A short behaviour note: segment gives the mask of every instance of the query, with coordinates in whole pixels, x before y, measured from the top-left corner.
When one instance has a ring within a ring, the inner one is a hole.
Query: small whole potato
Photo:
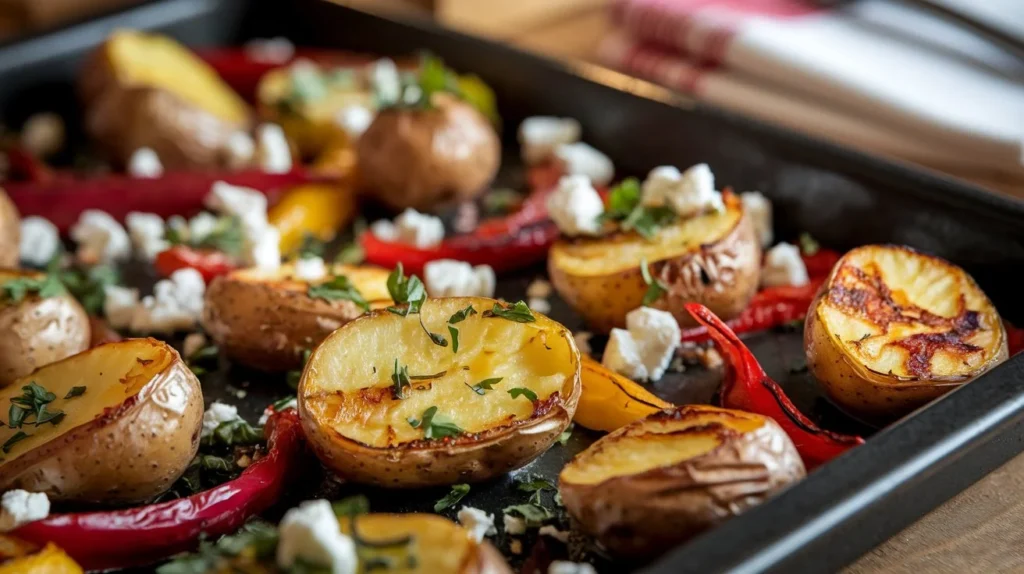
[[[362,189],[365,193],[396,210],[412,208],[422,211],[435,210],[441,205],[473,199],[486,189],[494,178],[500,165],[501,145],[497,135],[488,120],[472,106],[448,94],[435,94],[430,108],[396,107],[381,111],[357,143],[358,172]]]
[[[89,318],[83,307],[68,293],[52,297],[43,297],[31,292],[19,301],[4,300],[0,305],[0,388],[20,377],[28,374],[43,366],[76,354],[88,348],[90,344],[91,331]],[[41,272],[5,270],[0,272],[0,284],[27,278],[42,278]]]
[[[20,215],[16,207],[4,191],[0,189],[0,267],[16,268],[19,262],[20,238]]]

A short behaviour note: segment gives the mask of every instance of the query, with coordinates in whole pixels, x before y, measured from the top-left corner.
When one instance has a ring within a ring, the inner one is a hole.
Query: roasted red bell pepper
[[[809,277],[813,279],[826,276],[832,269],[841,257],[841,253],[828,249],[820,248],[813,255],[802,254],[801,256]]]
[[[1004,320],[1003,323],[1007,335],[1009,356],[1013,356],[1024,349],[1024,329],[1016,327]]]
[[[196,249],[188,246],[178,245],[159,253],[155,258],[154,265],[159,275],[163,277],[169,277],[173,272],[183,268],[194,268],[203,276],[204,281],[208,283],[218,276],[226,274],[238,268],[237,262],[229,255],[220,251],[204,249]]]
[[[750,333],[762,331],[803,319],[825,277],[818,277],[805,286],[767,288],[758,292],[744,310],[736,317],[727,321],[727,326],[736,333]],[[702,342],[711,338],[708,327],[703,325],[683,330],[682,340],[688,342]]]
[[[214,538],[236,531],[246,520],[270,507],[280,498],[289,475],[298,468],[303,444],[301,426],[295,409],[287,409],[271,416],[264,430],[268,438],[268,453],[247,467],[238,478],[214,488],[186,498],[135,508],[112,511],[56,514],[16,529],[11,535],[40,544],[52,542],[64,550],[86,570],[101,570],[145,565],[174,554],[192,549],[202,536]]]
[[[44,162],[27,150],[19,146],[12,146],[4,151],[9,165],[8,180],[22,182],[45,182],[54,179],[54,170]]]
[[[836,433],[822,429],[801,413],[792,403],[778,384],[768,377],[754,356],[730,328],[706,307],[695,303],[688,303],[685,307],[694,318],[708,328],[710,335],[723,356],[728,371],[722,383],[720,395],[722,407],[751,412],[772,418],[783,428],[795,445],[807,468],[811,470],[850,449],[865,442],[861,437]]]
[[[67,232],[85,209],[99,209],[107,212],[116,219],[123,220],[128,213],[134,211],[153,213],[165,218],[174,215],[187,215],[199,211],[213,183],[221,181],[258,190],[267,194],[272,201],[278,192],[290,187],[320,179],[304,169],[297,169],[284,174],[271,174],[256,170],[232,172],[180,172],[168,173],[159,178],[134,178],[121,175],[113,175],[81,179],[75,179],[62,174],[51,180],[36,182],[13,182],[3,186],[22,216],[35,215],[45,217],[55,224],[62,232]]]

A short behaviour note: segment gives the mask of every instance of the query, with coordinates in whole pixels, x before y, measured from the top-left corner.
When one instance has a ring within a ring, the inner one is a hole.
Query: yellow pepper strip
[[[669,408],[673,405],[657,397],[635,382],[612,371],[586,355],[581,362],[581,373],[582,391],[574,418],[575,423],[592,430],[610,432],[665,408]]]
[[[268,215],[269,222],[277,228],[281,235],[281,250],[283,254],[290,253],[300,246],[305,235],[311,235],[322,241],[330,241],[339,230],[349,223],[355,212],[355,195],[352,187],[318,183],[298,186],[286,192],[279,202],[270,209]]]
[[[52,543],[48,543],[41,551],[0,563],[0,574],[83,574],[83,569],[61,549]]]

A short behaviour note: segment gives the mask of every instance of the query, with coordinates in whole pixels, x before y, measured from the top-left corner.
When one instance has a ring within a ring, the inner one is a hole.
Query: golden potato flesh
[[[368,548],[365,552],[373,558],[387,559],[389,565],[388,572],[406,573],[461,574],[510,573],[510,569],[500,553],[486,541],[477,543],[466,529],[438,515],[437,514],[369,514],[356,516],[354,521],[341,518],[340,523],[344,534],[352,535],[353,523],[360,539],[375,543],[408,539],[408,545],[394,545],[384,548]]]
[[[650,241],[635,233],[622,233],[600,238],[562,239],[549,252],[548,268],[552,283],[560,296],[582,315],[592,329],[603,332],[625,327],[625,314],[641,306],[647,287],[640,269],[641,261],[646,260],[654,277],[667,287],[668,292],[650,306],[671,312],[681,326],[693,325],[694,321],[682,306],[689,302],[702,303],[725,320],[742,312],[756,292],[760,273],[760,249],[751,220],[734,194],[725,193],[726,210],[721,213],[711,213],[678,221],[661,229]]]
[[[389,272],[378,267],[337,265],[330,269],[327,277],[314,283],[295,278],[293,264],[285,264],[279,270],[270,272],[255,268],[240,270],[215,279],[206,291],[202,325],[226,356],[242,364],[269,371],[280,371],[298,368],[304,351],[312,349],[334,330],[365,312],[352,301],[341,299],[333,300],[311,297],[308,293],[311,284],[317,284],[339,275],[346,276],[373,309],[391,305],[386,283]]]
[[[664,551],[763,501],[787,485],[805,476],[805,468],[791,440],[775,422],[761,415],[706,406],[691,405],[661,411],[606,435],[574,458],[561,472],[558,488],[568,512],[590,533],[616,554],[648,557]]]
[[[16,207],[5,192],[0,188],[0,267],[12,268],[17,266],[19,262],[20,238],[20,216]]]
[[[71,295],[66,293],[52,297],[42,297],[32,292],[19,301],[0,300],[0,386],[6,385],[42,366],[83,351],[89,346],[91,329],[88,316],[83,308]],[[42,279],[44,274],[31,271],[0,270],[0,285],[13,281],[28,279]]]
[[[899,246],[878,245],[855,248],[840,259],[811,306],[805,324],[805,344],[809,368],[833,402],[857,417],[882,420],[900,416],[975,378],[1008,358],[1007,338],[1000,318],[991,302],[967,273],[949,262]]]
[[[485,315],[496,301],[482,298],[428,299],[420,315],[399,316],[382,309],[372,312],[333,332],[312,354],[304,370],[298,389],[298,406],[307,438],[323,462],[340,476],[353,481],[396,487],[411,487],[480,481],[522,466],[546,450],[571,421],[580,393],[580,358],[569,330],[537,313],[535,322],[522,323]],[[447,321],[457,312],[471,306],[478,312],[453,326],[459,330],[459,349],[433,344],[425,330],[450,338]],[[447,422],[457,427],[457,435],[428,439],[423,423],[425,412],[436,407],[433,423]],[[411,384],[399,399],[395,391],[396,360],[400,373],[406,368]],[[470,388],[495,377],[490,389]]]
[[[51,412],[63,411],[63,420],[36,425],[34,413],[26,417],[20,428],[0,427],[3,458],[0,462],[0,490],[19,488],[47,494],[51,499],[113,504],[143,502],[165,491],[183,472],[197,451],[203,412],[203,398],[199,383],[172,347],[152,339],[135,339],[106,344],[44,367],[0,390],[0,403],[9,405],[32,383],[55,396],[45,407]]]

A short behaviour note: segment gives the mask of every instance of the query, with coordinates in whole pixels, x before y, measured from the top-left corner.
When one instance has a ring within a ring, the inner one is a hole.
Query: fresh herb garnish
[[[626,178],[610,190],[607,208],[598,218],[599,222],[611,221],[617,223],[625,231],[635,231],[646,239],[651,239],[657,233],[658,229],[674,221],[676,217],[675,213],[668,207],[648,207],[641,204],[641,187],[639,181],[635,178]]]
[[[309,233],[305,233],[302,238],[297,254],[298,258],[303,259],[322,258],[325,251],[325,244],[314,235]]]
[[[520,300],[510,307],[504,307],[499,303],[495,303],[492,309],[483,313],[482,317],[498,317],[520,323],[535,322],[536,320],[526,303]]]
[[[362,263],[365,259],[365,251],[361,244],[357,242],[352,242],[342,247],[339,251],[334,260],[336,263],[354,265]]]
[[[241,446],[258,444],[263,441],[263,435],[262,431],[255,428],[250,425],[245,421],[239,418],[234,420],[222,422],[214,429],[214,431],[202,439],[202,444],[209,446],[219,445],[224,446]]]
[[[21,301],[29,294],[36,293],[41,298],[48,298],[63,295],[66,291],[58,276],[54,274],[48,274],[40,278],[24,277],[9,280],[0,285],[0,291],[5,300],[17,303]]]
[[[807,232],[800,233],[799,239],[800,249],[803,255],[812,256],[818,253],[820,249],[820,244]]]
[[[641,198],[641,186],[639,180],[633,177],[630,177],[623,180],[609,190],[607,208],[599,217],[601,221],[620,221],[626,218],[639,206]]]
[[[409,375],[409,380],[430,380],[439,378],[443,376],[447,373],[447,369],[433,374],[423,375]]]
[[[278,543],[279,535],[276,527],[260,520],[254,520],[243,525],[239,532],[222,537],[215,543],[202,541],[197,552],[180,555],[169,562],[156,568],[156,574],[191,574],[212,571],[224,566],[222,562],[245,552],[258,563],[274,556]]]
[[[294,395],[290,395],[278,400],[271,404],[271,407],[274,412],[279,412],[294,405],[296,401],[296,397]]]
[[[299,369],[286,372],[286,382],[290,388],[297,389],[298,384],[305,366],[308,362],[311,352],[308,348],[302,351],[302,357],[301,361],[302,367]]]
[[[394,398],[399,400],[407,398],[406,390],[412,386],[408,372],[408,368],[405,364],[400,366],[397,357],[394,362],[394,371],[391,376],[392,384],[392,393]]]
[[[105,299],[105,287],[119,284],[119,274],[115,268],[106,266],[97,266],[84,270],[71,269],[59,271],[55,271],[66,288],[82,305],[87,312],[92,315],[98,315],[102,313]]]
[[[517,387],[508,390],[509,395],[514,399],[520,396],[524,396],[532,402],[537,400],[537,396],[535,392],[530,389],[523,387]]]
[[[47,423],[57,425],[64,419],[64,412],[59,410],[53,411],[47,410],[47,406],[56,399],[56,395],[33,381],[22,387],[22,394],[10,399],[8,426],[12,428],[20,428],[25,424],[33,424],[37,426]],[[36,420],[32,421],[27,419],[34,416]]]
[[[566,428],[559,436],[557,440],[563,446],[565,446],[570,438],[574,429],[574,423],[570,422],[570,424]]]
[[[421,280],[414,275],[407,278],[404,274],[403,264],[398,263],[387,279],[387,287],[391,298],[397,304],[405,304],[405,307],[393,306],[386,308],[391,312],[402,316],[406,316],[411,313],[419,313],[422,306],[427,297],[425,288]]]
[[[465,308],[453,314],[448,321],[448,328],[452,341],[453,353],[457,353],[459,345],[459,330],[454,325],[463,321],[470,316],[476,314],[477,312],[473,306],[470,305]]]
[[[189,239],[188,245],[197,249],[207,249],[219,251],[236,257],[242,254],[245,243],[245,233],[240,219],[236,216],[225,216],[219,218],[211,231],[203,237]]]
[[[438,439],[461,434],[464,431],[453,422],[437,414],[437,406],[432,406],[425,410],[420,420],[411,417],[407,419],[410,425],[414,428],[424,428],[424,438],[429,439]]]
[[[207,345],[195,351],[190,356],[186,358],[186,364],[195,375],[200,376],[207,373],[208,369],[203,365],[217,359],[219,355],[219,351],[217,345]]]
[[[66,394],[63,399],[70,399],[75,398],[81,396],[86,392],[87,388],[86,386],[73,386]]]
[[[648,287],[643,297],[642,302],[642,306],[648,306],[656,301],[664,295],[668,290],[666,286],[653,276],[650,270],[646,259],[641,259],[640,267],[643,280]]]
[[[530,503],[525,504],[514,505],[503,508],[503,512],[507,514],[517,514],[525,519],[528,526],[536,527],[553,518],[553,513],[547,508],[538,504]]]
[[[646,239],[652,239],[660,228],[672,222],[676,217],[675,213],[669,208],[665,207],[654,207],[648,208],[640,206],[630,213],[621,223],[622,229],[628,231],[632,229]]]
[[[472,386],[466,385],[478,395],[484,395],[489,390],[493,390],[493,386],[503,380],[502,376],[495,378],[488,378]]]
[[[18,431],[7,440],[0,448],[4,454],[7,454],[15,444],[31,436],[23,431]]]
[[[425,325],[422,320],[422,314],[420,317],[420,326],[426,333],[430,339],[434,344],[443,347],[448,347],[448,342],[442,335],[435,333],[431,332]]]
[[[369,513],[370,509],[370,504],[368,498],[362,495],[356,495],[333,502],[331,505],[335,515],[340,518],[343,517],[349,517]]]
[[[369,304],[354,285],[350,282],[348,278],[342,275],[336,275],[326,282],[315,285],[310,285],[307,291],[307,295],[312,298],[317,298],[329,301],[338,300],[346,300],[351,301],[364,311],[369,311]]]
[[[465,497],[469,492],[471,488],[469,484],[456,484],[451,487],[451,491],[445,496],[436,502],[434,506],[434,512],[440,512],[455,505]]]

